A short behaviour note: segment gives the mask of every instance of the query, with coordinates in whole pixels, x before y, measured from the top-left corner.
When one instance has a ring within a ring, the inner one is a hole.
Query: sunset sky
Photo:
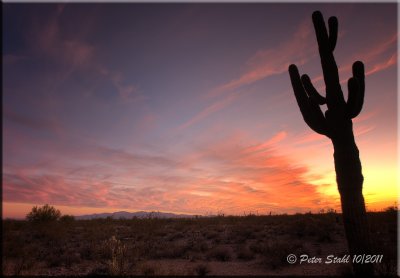
[[[368,210],[380,210],[394,204],[398,198],[397,185],[397,4],[319,4],[315,3],[283,4],[264,3],[250,4],[131,4],[3,4],[3,217],[24,217],[34,205],[50,204],[60,209],[62,213],[75,215],[123,210],[128,211],[144,210],[194,214],[295,213],[331,208],[340,210],[340,201],[335,180],[332,145],[328,138],[316,134],[304,123],[292,90],[287,69],[289,64],[296,63],[301,73],[308,73],[322,93],[324,88],[316,40],[311,19],[312,12],[319,9],[326,18],[335,14],[339,21],[339,37],[335,52],[345,97],[352,63],[357,60],[364,61],[366,69],[366,91],[364,109],[353,122],[365,179],[363,192]]]

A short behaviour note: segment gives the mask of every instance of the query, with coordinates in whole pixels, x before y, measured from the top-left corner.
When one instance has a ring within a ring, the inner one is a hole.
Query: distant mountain
[[[170,213],[156,212],[149,212],[141,211],[135,212],[117,211],[119,212],[109,213],[104,213],[94,214],[75,216],[75,219],[80,220],[86,220],[104,218],[110,217],[114,219],[130,219],[134,217],[139,218],[191,218],[196,217],[195,215],[179,214]]]

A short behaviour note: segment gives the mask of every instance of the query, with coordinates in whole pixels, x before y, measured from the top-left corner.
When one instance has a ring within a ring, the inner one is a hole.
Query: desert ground
[[[303,275],[331,275],[335,276],[350,275],[352,266],[347,262],[325,264],[327,256],[332,255],[341,258],[348,254],[341,214],[331,213],[260,216],[253,215],[241,216],[226,216],[204,217],[177,219],[160,219],[156,218],[119,220],[113,219],[80,220],[66,219],[45,223],[36,223],[20,220],[3,220],[3,245],[2,270],[4,275],[144,275],[194,275],[198,276],[217,275]],[[372,235],[373,250],[372,254],[383,255],[382,262],[374,264],[376,273],[380,275],[395,275],[397,270],[397,210],[387,210],[383,212],[369,212],[368,217]],[[300,255],[308,255],[310,259],[322,258],[322,263],[299,263]],[[299,259],[293,264],[287,263],[288,254],[294,254]]]

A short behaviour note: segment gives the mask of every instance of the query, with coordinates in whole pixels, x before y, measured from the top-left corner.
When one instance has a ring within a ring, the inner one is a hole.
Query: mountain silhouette
[[[193,218],[197,216],[195,215],[183,214],[179,214],[160,212],[151,212],[141,211],[135,212],[117,211],[119,212],[107,213],[100,213],[83,215],[75,216],[75,219],[80,220],[85,220],[98,219],[110,217],[114,219],[118,219],[147,218]]]

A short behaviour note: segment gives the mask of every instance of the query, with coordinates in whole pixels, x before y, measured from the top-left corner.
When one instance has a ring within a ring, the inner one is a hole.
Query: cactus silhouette
[[[334,160],[338,189],[340,194],[343,219],[348,246],[351,257],[355,255],[370,254],[370,244],[369,229],[362,190],[363,180],[362,170],[359,152],[354,139],[352,119],[358,115],[362,109],[364,98],[365,83],[364,66],[362,62],[358,61],[353,64],[352,69],[353,76],[348,80],[348,98],[346,103],[340,84],[338,70],[333,53],[337,42],[338,22],[336,17],[330,17],[328,21],[329,34],[326,28],[322,13],[316,10],[312,16],[314,26],[318,44],[321,62],[326,89],[326,97],[321,96],[312,84],[310,78],[306,75],[300,76],[296,65],[289,65],[289,74],[296,99],[304,120],[312,130],[331,139],[334,149]],[[365,276],[373,275],[373,268],[371,264],[358,264],[354,263],[353,268],[354,274]],[[319,105],[327,104],[327,112],[323,113]]]

